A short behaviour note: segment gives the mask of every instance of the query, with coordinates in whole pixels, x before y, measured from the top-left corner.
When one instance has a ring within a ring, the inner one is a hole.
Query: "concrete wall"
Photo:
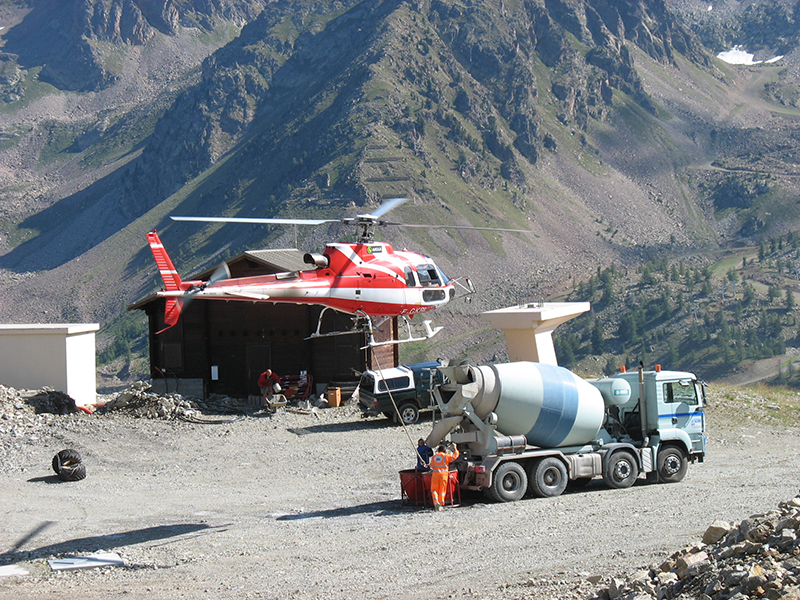
[[[0,325],[0,384],[20,389],[38,389],[47,386],[67,394],[75,400],[77,405],[87,405],[96,403],[96,368],[95,333],[99,328],[99,324],[26,324],[22,325]]]

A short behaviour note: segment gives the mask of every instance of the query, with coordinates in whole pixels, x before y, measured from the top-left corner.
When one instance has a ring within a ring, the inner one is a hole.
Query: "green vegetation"
[[[47,165],[58,160],[65,160],[78,153],[74,143],[79,134],[83,132],[77,125],[70,123],[64,123],[54,120],[50,120],[42,125],[46,133],[47,137],[44,146],[40,152],[38,164]]]
[[[147,356],[147,319],[141,311],[130,311],[124,310],[115,321],[104,328],[99,334],[102,339],[110,340],[108,344],[98,352],[97,358],[99,366],[106,365],[120,358],[126,363]]]
[[[796,295],[800,292],[800,233],[792,233],[763,240],[758,248],[744,248],[711,256],[686,258],[682,260],[655,259],[634,270],[625,270],[614,265],[575,285],[568,300],[592,302],[593,311],[563,326],[554,338],[560,363],[579,369],[589,368],[588,357],[599,358],[605,374],[611,374],[621,365],[634,366],[641,360],[645,365],[663,364],[665,368],[690,370],[711,378],[755,361],[784,356],[788,346],[800,345],[800,320],[797,313]],[[784,368],[777,377],[781,383],[800,387],[800,370],[785,358]]]
[[[21,139],[25,135],[31,131],[31,127],[19,124],[15,124],[3,130],[0,134],[0,151],[8,149],[16,145]]]
[[[26,107],[36,100],[46,96],[56,96],[62,94],[62,92],[50,84],[39,81],[38,76],[43,67],[35,67],[28,70],[27,74],[24,79],[22,87],[21,99],[14,102],[0,102],[0,114],[12,114],[21,109]]]
[[[14,248],[35,237],[40,233],[38,230],[21,227],[14,223],[3,218],[0,222],[0,235],[4,236],[9,247]],[[3,189],[2,193],[4,196],[8,194],[8,189]]]
[[[714,385],[708,388],[706,393],[709,404],[706,410],[709,424],[712,428],[718,423],[725,423],[729,425],[751,426],[755,423],[767,427],[800,427],[800,404],[796,387],[791,387],[770,381],[770,385],[761,383],[745,387],[736,387],[721,385]]]

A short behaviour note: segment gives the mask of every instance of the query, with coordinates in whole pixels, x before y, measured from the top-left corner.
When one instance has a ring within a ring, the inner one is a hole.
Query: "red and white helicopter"
[[[389,225],[408,227],[472,229],[519,232],[524,230],[466,226],[449,226],[391,223],[380,219],[383,215],[408,199],[396,198],[384,202],[375,212],[350,218],[328,219],[225,218],[207,217],[170,217],[177,221],[271,224],[314,225],[337,222],[361,227],[361,234],[357,243],[329,243],[322,254],[305,253],[304,261],[317,267],[312,270],[237,278],[231,278],[225,263],[207,280],[182,281],[155,230],[146,235],[165,287],[157,296],[166,298],[165,331],[177,323],[182,309],[188,301],[194,298],[310,304],[325,306],[318,323],[328,308],[353,315],[356,321],[366,322],[370,332],[387,318],[400,317],[406,322],[408,334],[402,342],[428,339],[440,331],[441,327],[432,328],[429,320],[423,321],[425,335],[414,337],[408,318],[445,305],[456,296],[456,284],[468,295],[475,291],[468,278],[465,285],[449,279],[430,258],[415,252],[394,250],[389,243],[373,241],[373,227]],[[377,344],[370,334],[370,345]],[[320,332],[318,324],[316,335],[327,335]]]

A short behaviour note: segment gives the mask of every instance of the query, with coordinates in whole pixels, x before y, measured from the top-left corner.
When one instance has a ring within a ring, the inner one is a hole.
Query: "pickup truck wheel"
[[[495,471],[492,484],[489,490],[489,494],[495,501],[502,502],[506,502],[517,501],[523,497],[528,487],[528,480],[525,471],[521,465],[515,462],[508,461],[502,464]]]
[[[398,415],[395,415],[395,420],[399,425],[400,421],[406,425],[410,425],[416,423],[419,417],[419,411],[416,405],[412,403],[401,404],[398,410]]]
[[[683,450],[677,446],[671,445],[666,445],[658,452],[657,466],[658,478],[660,482],[667,483],[673,483],[681,481],[684,477],[688,469],[688,460]]]
[[[531,463],[528,473],[528,493],[537,497],[554,497],[560,495],[565,490],[567,483],[567,473],[565,465],[558,459],[554,457],[546,457]]]
[[[610,488],[621,489],[631,487],[635,482],[638,476],[638,466],[634,456],[629,452],[622,450],[613,453],[605,463],[603,473],[603,479]]]

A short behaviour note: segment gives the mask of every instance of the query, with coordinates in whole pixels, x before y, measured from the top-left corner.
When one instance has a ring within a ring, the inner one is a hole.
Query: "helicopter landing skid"
[[[365,346],[361,348],[362,350],[371,347],[412,342],[423,341],[431,338],[444,328],[443,326],[431,327],[432,320],[423,320],[422,324],[425,330],[423,334],[415,337],[413,333],[410,321],[405,315],[399,315],[405,324],[407,334],[406,338],[401,339],[376,342],[373,335],[372,322],[368,321],[370,325],[369,332],[369,343]]]
[[[325,313],[329,310],[336,312],[334,308],[324,307],[320,313],[318,320],[316,331],[306,338],[303,339],[308,340],[321,337],[355,334],[371,333],[372,328],[371,321],[367,315],[361,311],[357,312],[353,318],[353,327],[348,330],[342,331],[322,332],[320,331]],[[364,325],[364,318],[369,325]]]
[[[344,331],[322,332],[320,330],[325,312],[329,310],[336,310],[329,307],[324,307],[319,316],[316,331],[306,338],[306,340],[322,337],[326,337],[339,335],[368,334],[368,344],[360,348],[361,350],[371,347],[428,340],[442,330],[443,326],[431,327],[431,320],[423,320],[424,332],[415,336],[410,321],[406,315],[398,315],[405,324],[406,337],[402,339],[377,342],[374,338],[374,330],[382,325],[389,317],[382,317],[379,321],[374,323],[372,318],[362,311],[357,311],[353,317],[353,328]]]

